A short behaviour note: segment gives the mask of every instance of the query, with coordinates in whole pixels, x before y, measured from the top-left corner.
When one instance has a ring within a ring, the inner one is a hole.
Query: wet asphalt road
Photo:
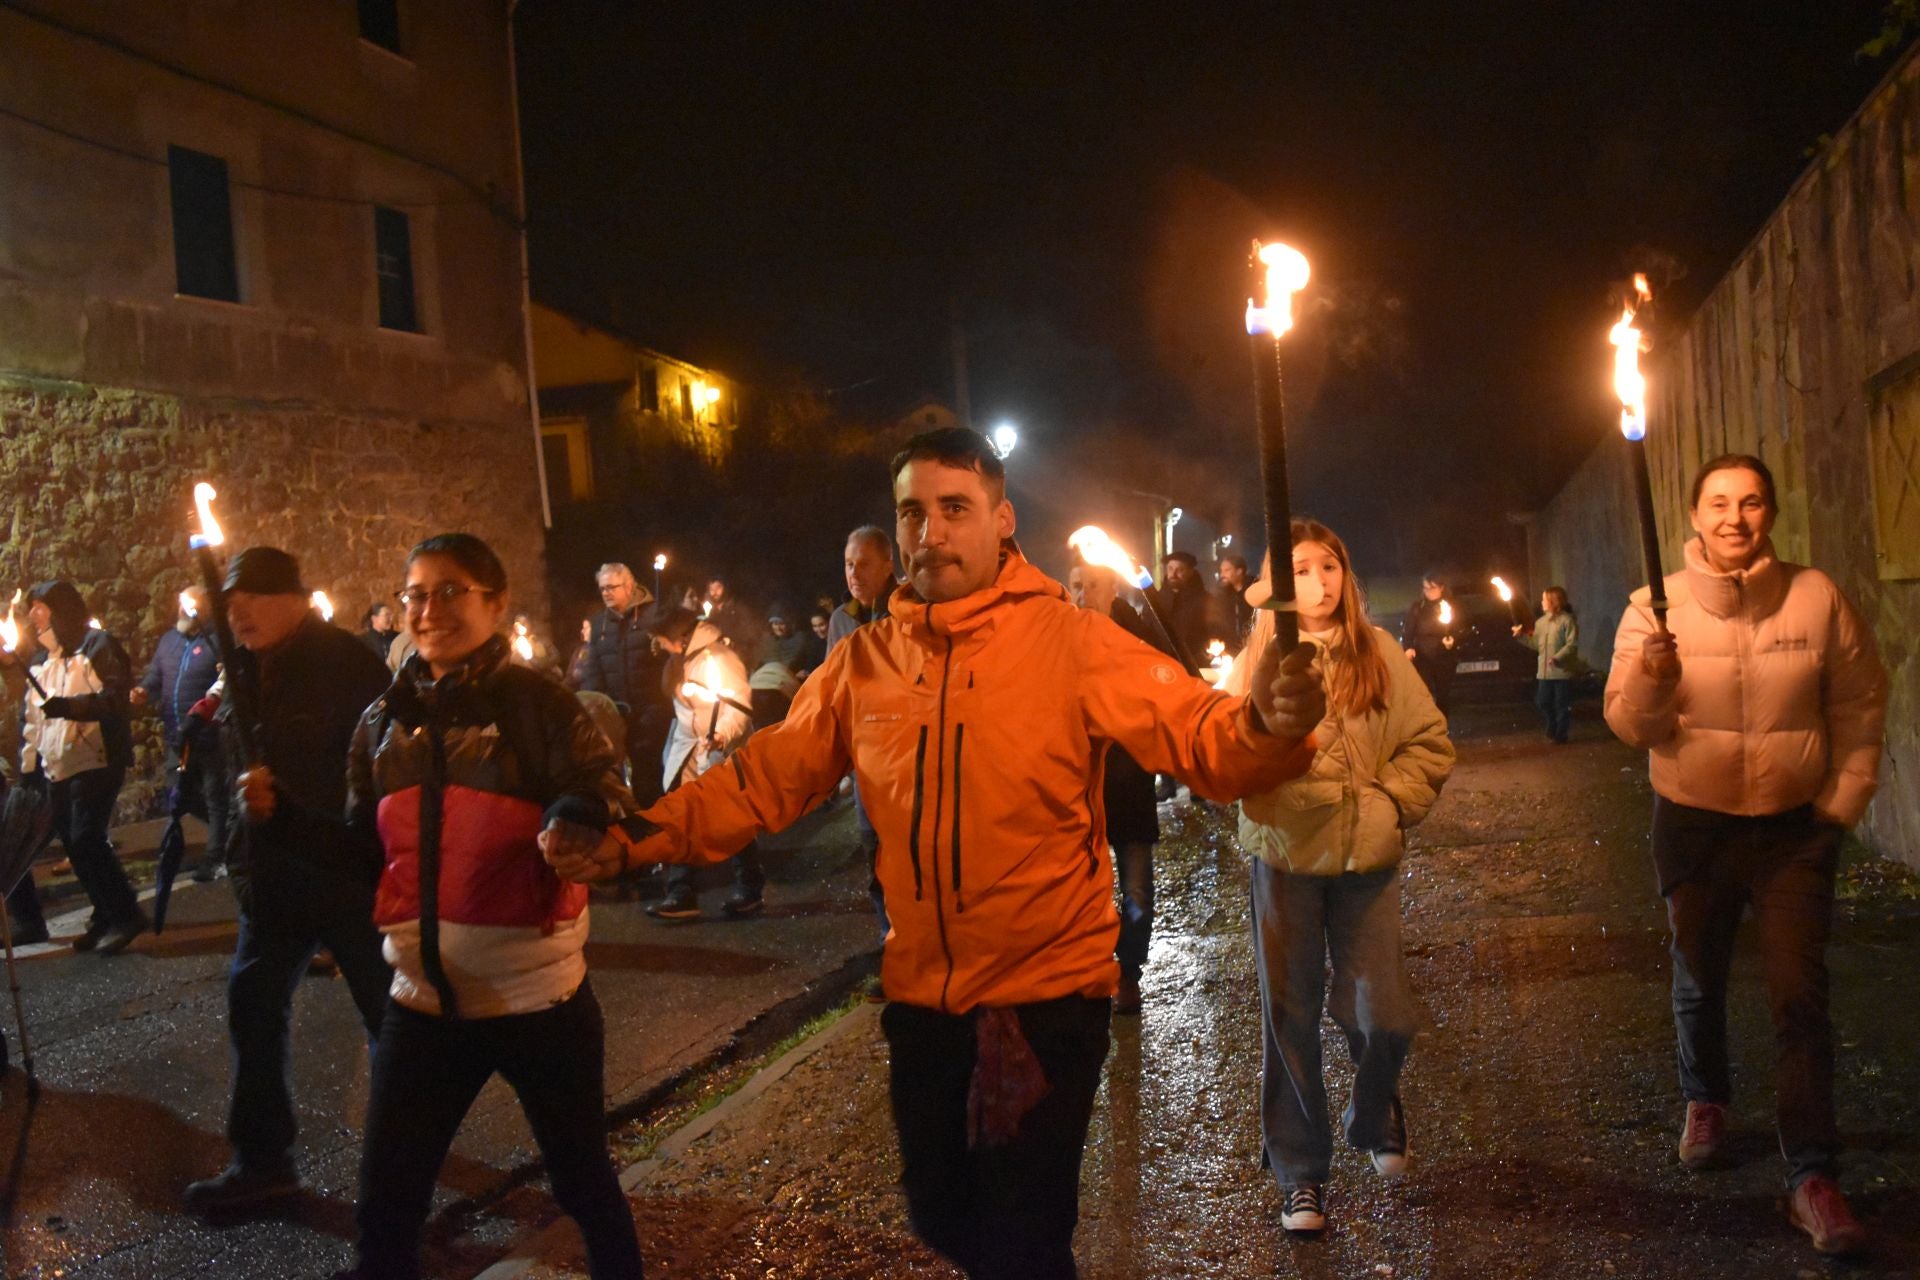
[[[297,1154],[310,1194],[273,1219],[209,1227],[177,1210],[184,1184],[220,1169],[228,1154],[222,1137],[229,1086],[223,973],[234,941],[233,903],[224,882],[190,887],[182,878],[165,935],[145,937],[120,958],[77,955],[60,945],[26,949],[20,972],[43,1092],[30,1108],[9,1009],[6,1016],[15,1069],[0,1082],[0,1160],[6,1161],[0,1274],[32,1280],[159,1280],[172,1277],[312,1278],[349,1265],[360,1128],[368,1082],[364,1039],[343,983],[311,977],[295,1000],[295,1088],[302,1129]],[[854,866],[851,813],[845,807],[807,819],[769,855],[768,912],[759,920],[665,925],[645,919],[636,903],[594,900],[588,959],[608,1030],[607,1080],[611,1107],[637,1109],[676,1078],[726,1053],[744,1028],[835,998],[860,976],[876,940],[863,863]],[[495,1080],[471,1112],[443,1175],[427,1254],[434,1274],[472,1276],[554,1212],[543,1183],[533,1184],[534,1146],[511,1092]],[[84,922],[76,913],[53,932],[76,934]],[[703,895],[716,918],[723,885]]]
[[[1689,1175],[1673,1156],[1681,1110],[1673,1075],[1663,923],[1643,840],[1650,803],[1643,759],[1612,741],[1588,704],[1570,747],[1549,747],[1521,708],[1466,708],[1455,725],[1463,762],[1406,863],[1406,947],[1427,1020],[1403,1079],[1415,1156],[1407,1178],[1384,1184],[1356,1152],[1337,1155],[1324,1238],[1290,1239],[1278,1229],[1275,1184],[1258,1166],[1258,1019],[1242,865],[1226,811],[1175,810],[1157,865],[1161,906],[1140,1020],[1119,1019],[1088,1150],[1076,1250],[1086,1277],[1671,1277],[1698,1280],[1920,1273],[1920,983],[1920,907],[1910,875],[1881,863],[1847,870],[1832,949],[1840,1121],[1850,1152],[1843,1182],[1875,1237],[1872,1254],[1852,1264],[1817,1259],[1781,1216],[1783,1167],[1771,1136],[1770,1034],[1751,948],[1740,951],[1732,1000],[1736,1090],[1732,1168]],[[873,1006],[864,1006],[797,1051],[780,1080],[745,1090],[630,1178],[651,1277],[954,1277],[907,1233],[886,1106],[884,1051]],[[583,1276],[563,1228],[528,1277]],[[1328,1022],[1324,1048],[1335,1107],[1346,1095],[1343,1042]]]

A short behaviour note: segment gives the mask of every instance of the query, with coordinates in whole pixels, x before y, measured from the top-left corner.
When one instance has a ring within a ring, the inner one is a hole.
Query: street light
[[[1018,445],[1019,435],[1015,426],[1010,422],[1003,421],[994,427],[991,434],[991,442],[998,457],[1004,461]]]

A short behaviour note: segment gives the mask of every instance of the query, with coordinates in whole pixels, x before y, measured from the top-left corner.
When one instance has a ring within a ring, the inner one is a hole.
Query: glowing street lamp
[[[997,456],[1004,461],[1019,444],[1019,432],[1012,422],[1003,421],[992,429],[990,440]]]

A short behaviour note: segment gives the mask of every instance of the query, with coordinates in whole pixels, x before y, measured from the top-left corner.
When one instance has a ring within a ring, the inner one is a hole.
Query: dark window
[[[223,159],[177,146],[169,146],[168,157],[177,290],[179,294],[237,302],[239,297],[235,258],[227,164]]]
[[[658,413],[660,407],[659,377],[657,369],[649,367],[642,371],[640,382],[640,406],[643,411]]]
[[[543,432],[541,441],[545,467],[547,488],[549,496],[557,495],[566,500],[575,497],[575,483],[571,472],[569,442],[565,434],[554,432]]]
[[[693,412],[692,387],[686,378],[681,377],[679,381],[679,396],[681,413],[683,417],[692,418]]]
[[[398,5],[398,0],[358,0],[359,33],[362,39],[398,54],[402,54]]]
[[[420,328],[417,317],[408,215],[401,211],[376,205],[374,211],[379,314],[379,325],[383,328],[418,332]]]

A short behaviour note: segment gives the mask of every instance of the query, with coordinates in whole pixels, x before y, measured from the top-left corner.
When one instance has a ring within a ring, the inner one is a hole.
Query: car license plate
[[[1459,663],[1456,668],[1456,673],[1497,672],[1500,668],[1499,660],[1482,660]]]

